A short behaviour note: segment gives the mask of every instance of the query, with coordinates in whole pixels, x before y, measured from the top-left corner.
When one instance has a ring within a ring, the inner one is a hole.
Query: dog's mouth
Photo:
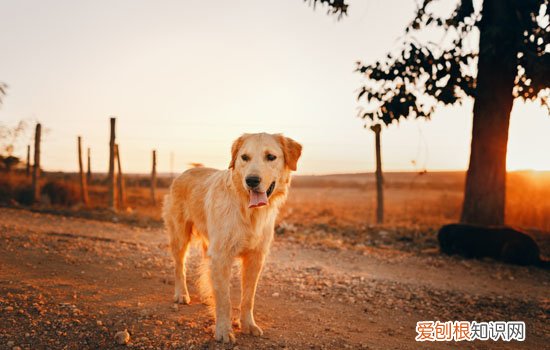
[[[275,187],[275,181],[273,181],[269,187],[266,193],[267,195],[268,198],[272,193]]]
[[[252,190],[249,190],[249,208],[254,208],[263,206],[268,205],[268,197],[273,193],[275,186],[275,181],[273,181],[269,187],[266,192],[260,192]]]

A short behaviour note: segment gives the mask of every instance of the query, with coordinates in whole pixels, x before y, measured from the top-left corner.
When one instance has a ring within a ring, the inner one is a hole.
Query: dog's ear
[[[299,143],[292,139],[279,134],[277,135],[283,151],[286,166],[291,170],[294,171],[297,169],[297,162],[301,155],[302,147]]]
[[[235,165],[237,154],[243,143],[246,136],[246,134],[243,134],[237,139],[233,142],[231,150],[231,160],[229,165],[229,169],[233,169]]]

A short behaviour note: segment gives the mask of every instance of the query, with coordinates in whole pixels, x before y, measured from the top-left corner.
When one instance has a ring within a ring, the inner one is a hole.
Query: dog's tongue
[[[261,192],[249,191],[249,197],[250,195],[249,204],[249,208],[253,208],[260,207],[268,204],[268,199],[266,193],[267,192]]]

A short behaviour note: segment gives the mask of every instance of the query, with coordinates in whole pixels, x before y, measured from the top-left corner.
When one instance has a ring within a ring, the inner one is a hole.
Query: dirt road
[[[458,343],[415,343],[415,325],[418,320],[521,320],[527,322],[526,342],[487,342],[459,343],[460,347],[486,349],[542,349],[550,345],[549,300],[550,273],[537,268],[509,266],[489,261],[469,261],[441,256],[435,251],[418,255],[389,249],[373,248],[364,253],[304,246],[283,235],[277,237],[259,285],[256,306],[256,320],[265,332],[261,338],[238,334],[235,348],[244,349],[387,349],[454,348]],[[190,281],[192,305],[175,307],[172,301],[172,265],[167,249],[167,240],[162,230],[131,227],[127,225],[34,213],[22,210],[0,209],[0,349],[44,349],[61,348],[76,349],[119,348],[114,339],[115,332],[127,329],[131,336],[128,346],[140,349],[222,349],[232,347],[212,341],[211,328],[213,323],[206,306],[200,303],[195,288]],[[194,278],[199,255],[193,250],[188,262],[190,280]],[[238,306],[239,282],[237,275],[233,280],[233,304]]]

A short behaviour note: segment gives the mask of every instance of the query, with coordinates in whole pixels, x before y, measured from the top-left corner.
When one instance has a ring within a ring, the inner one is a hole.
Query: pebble
[[[272,297],[278,297],[281,295],[277,292],[274,292],[272,295]]]
[[[125,331],[120,331],[115,334],[115,341],[120,345],[126,345],[130,340],[130,335],[127,330],[123,330]]]

